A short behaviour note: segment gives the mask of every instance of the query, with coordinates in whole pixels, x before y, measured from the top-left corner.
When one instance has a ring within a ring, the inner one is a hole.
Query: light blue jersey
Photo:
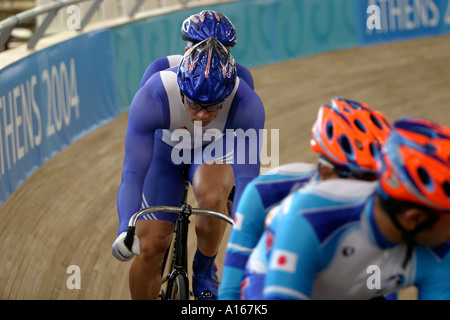
[[[264,222],[269,211],[274,208],[277,204],[291,192],[293,188],[300,187],[308,183],[317,176],[317,165],[304,163],[291,163],[274,169],[262,175],[250,182],[244,191],[238,205],[235,217],[235,225],[233,226],[227,248],[221,285],[219,299],[235,300],[239,299],[240,287],[243,280],[244,272],[245,267],[250,254],[255,247],[264,231]]]
[[[244,278],[241,285],[240,300],[259,300],[263,299],[263,293],[264,283],[268,265],[271,249],[272,249],[275,232],[276,227],[281,218],[281,215],[283,211],[283,206],[287,205],[293,193],[291,193],[281,202],[271,209],[267,215],[265,221],[265,229],[255,248],[253,250],[247,262],[244,273]]]
[[[288,199],[289,203],[284,205],[276,230],[264,287],[264,299],[368,299],[388,294],[409,286],[414,285],[419,289],[419,299],[450,299],[450,241],[434,248],[415,246],[410,260],[405,269],[401,266],[406,254],[406,245],[390,243],[381,233],[374,220],[373,207],[377,183],[351,180],[332,179],[299,189]]]

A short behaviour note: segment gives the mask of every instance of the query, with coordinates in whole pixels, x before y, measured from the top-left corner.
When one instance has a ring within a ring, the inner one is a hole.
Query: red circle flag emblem
[[[278,270],[286,272],[293,273],[296,271],[297,266],[298,256],[296,253],[285,250],[281,250],[279,249],[274,251],[270,262],[270,268],[274,270]]]

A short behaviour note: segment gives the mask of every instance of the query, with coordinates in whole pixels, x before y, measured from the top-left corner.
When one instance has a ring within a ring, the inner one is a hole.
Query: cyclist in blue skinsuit
[[[450,299],[450,128],[426,120],[414,118],[404,118],[394,123],[394,129],[381,151],[378,169],[378,183],[338,179],[323,181],[294,192],[282,205],[282,214],[274,225],[275,237],[271,250],[263,297],[267,299],[368,299],[381,296],[413,285],[418,288],[418,299]]]
[[[234,47],[237,42],[236,32],[235,28],[229,19],[221,13],[211,10],[204,10],[185,19],[181,28],[181,36],[182,40],[187,41],[186,51],[193,45],[198,43],[208,38],[215,38],[221,42],[226,48]],[[183,56],[181,55],[171,55],[153,61],[147,68],[142,78],[140,86],[141,88],[149,78],[155,73],[176,66],[178,66]],[[236,63],[237,75],[249,85],[254,90],[254,84],[252,76],[249,70],[239,63]]]
[[[264,231],[265,219],[269,220],[280,202],[295,188],[299,188],[311,182],[344,176],[353,176],[357,178],[375,179],[374,171],[376,166],[372,149],[385,140],[391,129],[391,123],[379,112],[374,110],[364,103],[339,98],[331,99],[331,106],[320,106],[317,119],[312,129],[311,150],[319,154],[319,164],[297,163],[288,164],[268,172],[253,180],[247,187],[239,203],[236,215],[236,223],[233,227],[227,248],[221,288],[219,298],[233,300],[240,299],[261,299],[265,270],[265,239],[267,235]],[[240,296],[240,285],[243,289]]]
[[[264,108],[259,96],[243,81],[237,76],[234,59],[226,48],[215,38],[209,38],[194,46],[186,52],[179,66],[154,74],[136,94],[131,104],[125,143],[125,153],[122,176],[117,202],[119,221],[118,237],[112,246],[113,255],[124,262],[139,253],[138,244],[130,251],[123,243],[129,218],[142,206],[155,205],[166,205],[179,206],[184,190],[183,170],[188,169],[189,179],[199,207],[227,213],[227,197],[234,184],[236,202],[248,182],[259,174],[260,164],[258,144],[247,143],[243,145],[238,140],[242,138],[232,132],[254,130],[257,138],[264,127]],[[161,283],[160,272],[164,254],[171,241],[176,215],[161,213],[147,216],[145,220],[138,221],[136,232],[140,243],[140,254],[134,258],[130,274],[130,287],[133,299],[157,298]],[[226,226],[224,222],[213,218],[198,216],[196,220],[195,230],[197,237],[197,267],[195,271],[194,295],[199,298],[216,298],[218,290],[214,277],[213,263]],[[244,162],[239,154],[245,154]]]

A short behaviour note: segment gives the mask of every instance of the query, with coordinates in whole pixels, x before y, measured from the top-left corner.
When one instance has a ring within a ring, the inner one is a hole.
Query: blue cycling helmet
[[[215,11],[209,10],[204,10],[199,13],[192,15],[183,22],[181,29],[181,36],[183,40],[197,43],[209,38],[215,38],[221,42],[225,46],[229,46],[233,47],[236,43],[236,31],[230,20],[224,15]]]
[[[226,48],[215,38],[209,38],[197,44],[186,51],[180,63],[177,73],[177,81],[181,91],[188,98],[200,104],[209,104],[219,102],[225,100],[232,92],[236,83],[237,73],[235,60]]]

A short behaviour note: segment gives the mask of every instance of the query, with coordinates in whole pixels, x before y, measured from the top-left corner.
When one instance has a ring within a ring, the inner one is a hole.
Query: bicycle
[[[187,203],[187,195],[189,187],[189,182],[185,180],[186,185],[184,197],[180,207],[168,206],[152,206],[142,209],[137,212],[130,218],[126,237],[124,242],[128,249],[132,247],[137,220],[144,215],[151,213],[160,212],[177,213],[178,215],[175,223],[174,238],[171,245],[167,250],[164,259],[161,273],[162,277],[162,288],[158,297],[162,300],[189,300],[190,297],[187,261],[187,253],[188,231],[191,214],[210,216],[220,219],[232,225],[234,224],[234,220],[227,215],[220,212],[209,210],[194,208]],[[170,260],[169,271],[165,277],[164,275],[166,262]],[[234,188],[230,194],[229,199],[232,199]],[[166,283],[165,291],[163,287]],[[172,255],[169,260],[170,252]]]

